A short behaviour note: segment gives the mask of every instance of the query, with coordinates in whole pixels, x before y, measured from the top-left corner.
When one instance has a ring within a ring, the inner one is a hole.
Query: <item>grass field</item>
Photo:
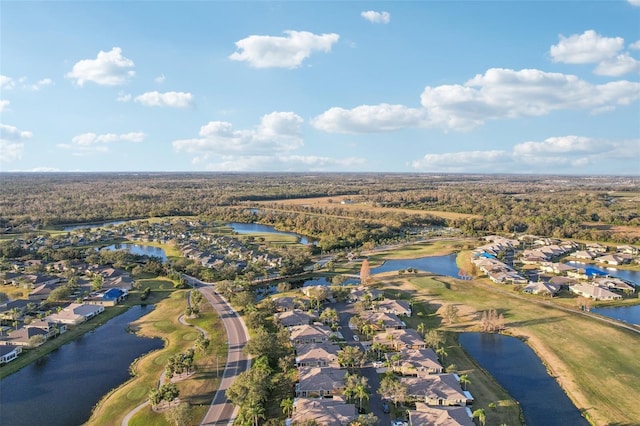
[[[307,206],[317,208],[324,208],[345,209],[353,211],[363,210],[381,212],[399,212],[414,215],[429,215],[446,219],[454,219],[480,217],[475,215],[443,211],[419,210],[402,208],[380,207],[363,203],[341,204],[341,202],[352,198],[348,196],[336,196],[334,197],[323,197],[296,199],[273,200],[268,202],[264,202],[261,204],[281,204],[285,210],[287,205]]]
[[[149,391],[157,386],[160,377],[166,366],[167,360],[171,355],[185,351],[192,346],[199,332],[192,327],[181,324],[178,320],[186,308],[186,289],[172,292],[156,305],[156,309],[132,324],[132,328],[142,335],[152,337],[162,337],[165,341],[165,347],[161,350],[153,352],[138,360],[136,367],[137,375],[128,382],[106,395],[94,411],[87,425],[110,425],[119,424],[127,413],[139,404],[147,400]],[[207,302],[202,302],[200,318],[187,321],[202,328],[209,334],[212,343],[206,355],[196,353],[195,362],[197,367],[195,374],[184,380],[177,382],[181,401],[191,404],[194,419],[202,418],[206,412],[219,383],[218,377],[224,368],[226,352],[226,334],[218,317]],[[153,412],[148,405],[131,419],[130,425],[168,425],[164,415]],[[216,353],[220,356],[218,365],[216,361]]]
[[[640,391],[638,347],[640,349],[640,335],[597,320],[559,309],[538,299],[528,299],[509,292],[485,279],[470,281],[462,281],[446,277],[431,276],[427,274],[411,277],[388,274],[374,278],[390,292],[428,304],[422,311],[427,325],[452,333],[468,331],[479,331],[479,313],[484,310],[497,309],[505,316],[506,333],[522,338],[533,348],[576,405],[594,425],[630,425],[640,419],[640,407],[636,402],[636,397]],[[476,390],[473,377],[480,373],[475,370],[469,373],[473,383],[469,387],[474,396],[478,395],[479,406],[497,397],[481,376],[476,378],[475,383],[481,382],[486,389]],[[460,319],[452,325],[440,323],[434,312],[450,302],[460,309]],[[500,420],[489,417],[501,410],[487,410],[487,424],[499,424]],[[465,355],[457,359],[458,367],[471,366],[465,360]],[[458,353],[451,336],[447,352]]]

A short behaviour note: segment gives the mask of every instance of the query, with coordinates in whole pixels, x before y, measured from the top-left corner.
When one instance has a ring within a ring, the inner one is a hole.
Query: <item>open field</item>
[[[119,424],[124,416],[135,407],[146,400],[150,390],[156,387],[159,379],[166,366],[166,362],[171,355],[183,352],[192,347],[199,333],[195,328],[181,324],[178,320],[186,306],[186,289],[171,292],[170,296],[158,303],[154,311],[131,324],[138,334],[151,337],[162,337],[165,341],[165,347],[158,351],[153,352],[139,359],[135,366],[136,376],[126,383],[105,396],[94,411],[87,425],[112,425]],[[200,317],[196,319],[190,319],[186,321],[208,331],[211,342],[209,349],[205,355],[196,352],[195,363],[197,367],[195,374],[177,383],[180,393],[180,399],[191,404],[194,419],[203,417],[219,383],[218,375],[224,370],[226,351],[226,335],[216,314],[207,303],[202,303]],[[132,425],[168,425],[164,415],[155,413],[147,406],[135,415],[130,423]],[[216,354],[219,355],[219,364],[216,363]]]
[[[452,332],[479,331],[480,311],[496,309],[505,316],[506,333],[522,338],[536,351],[547,367],[551,375],[555,377],[577,406],[593,424],[602,425],[607,424],[630,425],[640,418],[640,408],[636,402],[636,396],[640,391],[637,373],[640,369],[640,359],[636,349],[640,347],[640,335],[581,315],[556,308],[552,304],[540,303],[513,295],[485,279],[470,281],[462,281],[451,278],[422,274],[411,277],[401,277],[392,273],[374,277],[374,281],[382,284],[385,289],[427,303],[430,309],[436,311],[447,304],[455,304],[460,309],[459,320],[451,325],[440,324],[440,329]],[[495,424],[488,418],[493,410],[487,410],[488,424]],[[475,395],[473,383],[469,390]]]
[[[283,206],[291,205],[302,206],[307,206],[315,208],[335,208],[346,209],[354,211],[363,210],[379,212],[395,212],[423,216],[428,215],[448,219],[455,219],[479,217],[475,215],[443,211],[432,211],[401,208],[381,207],[363,203],[350,203],[341,204],[342,201],[350,200],[353,197],[345,196],[337,196],[333,197],[329,196],[325,197],[275,200],[267,202],[260,202],[257,204],[279,204]]]

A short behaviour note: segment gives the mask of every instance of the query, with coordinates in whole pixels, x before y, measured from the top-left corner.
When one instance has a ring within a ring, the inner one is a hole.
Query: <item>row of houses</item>
[[[375,333],[368,345],[378,344],[387,348],[386,359],[389,366],[407,388],[408,400],[416,403],[416,409],[409,412],[411,423],[420,426],[425,419],[439,419],[441,425],[472,425],[471,412],[466,406],[474,401],[470,393],[462,389],[457,374],[445,373],[434,350],[427,347],[421,336],[414,329],[407,329],[400,316],[411,316],[410,305],[404,301],[391,300],[382,298],[382,294],[371,293],[363,287],[353,289],[349,298],[353,303],[364,299],[372,302],[368,309],[358,314],[358,321],[354,321],[355,316],[351,318],[350,324],[360,321],[371,324]],[[300,301],[295,302],[288,298],[281,297],[273,299],[279,310],[275,319],[282,325],[288,327],[291,343],[295,350],[295,359],[298,372],[295,406],[290,422],[296,425],[312,419],[320,425],[345,426],[357,417],[356,405],[347,403],[344,398],[347,370],[341,367],[338,361],[341,347],[342,334],[317,321],[318,312],[301,310]]]

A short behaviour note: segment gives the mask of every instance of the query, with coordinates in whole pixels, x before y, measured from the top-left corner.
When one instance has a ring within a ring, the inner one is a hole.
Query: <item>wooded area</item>
[[[640,214],[637,208],[640,196],[637,177],[588,177],[497,175],[368,174],[329,174],[117,173],[4,174],[0,185],[0,225],[5,233],[27,232],[53,225],[168,216],[198,216],[219,220],[272,224],[280,229],[294,231],[318,239],[322,249],[359,246],[369,241],[385,243],[404,236],[414,228],[442,226],[459,228],[465,235],[481,235],[489,233],[525,233],[557,237],[636,244],[640,239]],[[336,202],[319,206],[311,202],[317,197],[336,197]],[[309,204],[292,204],[283,202],[292,199],[309,199]],[[449,212],[448,216],[430,215],[427,211]],[[456,217],[455,213],[471,215]]]

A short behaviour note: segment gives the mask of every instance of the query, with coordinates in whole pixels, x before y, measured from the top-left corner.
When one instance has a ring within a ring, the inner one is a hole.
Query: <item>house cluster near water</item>
[[[12,271],[3,273],[1,278],[3,285],[10,285],[30,290],[26,299],[8,300],[0,303],[0,319],[12,326],[3,326],[0,335],[0,363],[6,363],[15,359],[25,348],[30,349],[41,345],[49,339],[66,332],[68,326],[76,326],[104,312],[105,306],[113,306],[124,300],[133,286],[134,281],[130,274],[123,270],[112,267],[65,261],[49,262],[38,260],[29,260],[21,262],[17,261],[12,262]],[[56,309],[51,309],[43,305],[53,292],[67,284],[67,280],[60,274],[71,271],[82,276],[77,279],[73,292],[65,297],[65,301],[58,301]],[[46,273],[31,273],[25,272],[34,267],[47,271]],[[98,276],[101,283],[100,289],[95,289],[93,282]]]
[[[621,245],[614,248],[595,243],[582,246],[574,242],[531,236],[523,236],[518,239],[511,239],[499,236],[487,236],[488,243],[473,250],[472,263],[494,282],[504,284],[519,284],[524,285],[523,291],[528,293],[555,296],[564,288],[574,294],[595,300],[613,300],[622,299],[624,294],[632,294],[636,291],[634,284],[612,276],[591,264],[604,268],[640,262],[637,248],[627,245]],[[510,261],[502,260],[516,252],[517,256]],[[574,261],[573,265],[562,263],[561,260]],[[519,265],[518,271],[512,265]],[[522,249],[523,245],[530,247]]]
[[[354,334],[354,340],[347,342],[341,330],[330,327],[320,322],[316,311],[309,310],[308,300],[298,297],[277,297],[273,299],[277,307],[276,321],[289,330],[291,343],[295,350],[298,379],[293,413],[288,422],[298,424],[312,420],[324,426],[344,426],[358,417],[356,405],[347,402],[345,396],[347,369],[339,364],[339,353],[345,345],[354,345],[370,351],[374,348],[383,348],[378,355],[379,359],[372,364],[381,373],[390,370],[407,389],[407,400],[415,403],[416,409],[409,411],[410,424],[432,424],[424,422],[438,420],[437,424],[470,426],[474,425],[468,405],[473,401],[472,395],[461,387],[460,379],[456,374],[446,373],[433,349],[428,348],[422,337],[415,330],[407,328],[403,318],[412,316],[411,306],[407,301],[386,299],[382,292],[370,287],[353,288],[348,298],[349,303],[365,302],[366,309],[350,317],[349,328]],[[335,306],[332,296],[327,294],[327,307]],[[308,294],[314,290],[313,286],[302,288],[303,293]],[[366,326],[369,330],[363,335],[362,331]]]

